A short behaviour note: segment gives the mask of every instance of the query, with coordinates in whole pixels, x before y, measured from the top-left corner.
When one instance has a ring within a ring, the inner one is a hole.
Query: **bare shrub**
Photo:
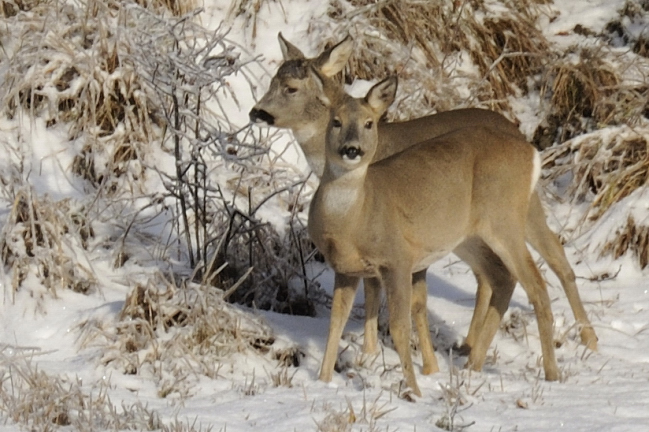
[[[312,247],[306,239],[306,231],[297,214],[305,208],[304,180],[292,171],[270,171],[262,164],[267,154],[248,131],[237,129],[229,120],[221,99],[237,99],[226,79],[235,73],[247,73],[246,64],[235,46],[227,40],[225,32],[206,30],[185,17],[171,23],[145,11],[141,11],[136,15],[139,22],[147,22],[146,31],[134,32],[132,60],[139,74],[154,94],[161,109],[161,120],[166,125],[161,145],[170,151],[175,159],[175,175],[159,170],[175,213],[173,230],[183,242],[183,250],[193,271],[193,280],[228,289],[244,274],[249,276],[228,299],[261,308],[306,315],[314,314],[310,290],[315,286],[306,276],[305,264]],[[283,232],[263,219],[264,206],[273,204],[285,212],[288,229]],[[298,292],[290,286],[295,278],[301,279],[304,290]]]
[[[540,72],[551,56],[549,43],[536,25],[538,11],[532,5],[520,9],[510,8],[508,12],[496,17],[487,16],[484,20],[478,20],[475,13],[466,13],[465,18],[471,35],[467,44],[474,63],[478,66],[483,77],[489,82],[495,102],[500,106],[500,110],[506,111],[509,107],[507,100],[508,96],[528,91],[527,80]]]
[[[257,61],[227,39],[225,30],[210,31],[197,24],[194,13],[178,17],[166,17],[157,6],[144,2],[148,9],[132,4],[107,1],[73,5],[42,3],[34,7],[29,19],[21,14],[6,24],[22,43],[6,46],[7,62],[0,79],[10,84],[0,89],[5,115],[11,118],[25,114],[32,118],[43,118],[48,126],[68,125],[71,145],[79,149],[69,170],[97,189],[97,206],[107,214],[131,218],[120,225],[123,233],[114,265],[121,268],[133,255],[127,250],[126,237],[140,234],[153,213],[168,218],[167,244],[160,247],[162,261],[174,254],[189,265],[183,270],[174,269],[198,281],[228,288],[244,274],[251,276],[228,299],[264,308],[313,315],[312,292],[316,286],[306,275],[305,266],[312,250],[299,214],[305,207],[304,182],[294,170],[269,171],[269,157],[251,130],[234,125],[228,116],[229,103],[237,104],[237,96],[229,81],[235,73],[252,80],[248,65]],[[285,213],[289,229],[265,221],[269,204]],[[161,179],[164,190],[151,190],[152,177]],[[57,26],[52,29],[44,23],[57,19]],[[182,8],[189,2],[170,2]]]

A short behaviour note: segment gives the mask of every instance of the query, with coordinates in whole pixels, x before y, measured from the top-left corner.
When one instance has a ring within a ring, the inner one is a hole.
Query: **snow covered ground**
[[[580,345],[569,306],[558,282],[543,263],[540,268],[547,279],[556,323],[557,357],[565,379],[555,383],[543,382],[536,322],[523,290],[517,288],[506,319],[507,329],[499,332],[491,347],[489,362],[481,373],[464,371],[461,358],[450,357],[442,348],[437,353],[442,372],[431,376],[417,375],[424,396],[413,401],[399,398],[396,389],[401,378],[397,356],[387,339],[376,358],[361,358],[362,330],[362,308],[349,323],[341,347],[347,347],[341,358],[352,366],[328,385],[316,380],[328,330],[328,311],[323,307],[316,317],[300,317],[260,311],[250,311],[271,327],[279,344],[298,345],[305,355],[299,367],[287,367],[282,386],[272,384],[279,371],[265,356],[236,354],[220,367],[215,378],[196,376],[186,396],[161,397],[149,375],[123,375],[100,361],[100,348],[82,344],[83,327],[89,322],[114,323],[132,286],[149,276],[150,269],[143,267],[135,279],[133,269],[113,270],[110,253],[94,253],[91,265],[102,289],[90,296],[60,289],[55,299],[44,295],[38,283],[13,295],[9,278],[0,270],[0,288],[4,294],[0,309],[0,374],[6,383],[19,370],[18,363],[26,359],[43,372],[77,381],[90,395],[107,391],[115,406],[130,406],[139,403],[158,413],[165,424],[176,420],[206,430],[229,432],[260,431],[429,431],[445,424],[448,430],[493,431],[647,431],[649,423],[649,273],[641,271],[631,258],[599,258],[588,245],[600,243],[610,232],[604,222],[598,228],[583,234],[570,230],[566,250],[576,272],[581,295],[599,337],[599,352],[588,352]],[[276,39],[278,30],[307,53],[314,54],[315,36],[307,32],[312,19],[324,14],[327,3],[304,0],[264,1],[258,18],[256,38],[235,19],[229,37],[263,58],[271,75],[282,57]],[[438,347],[447,348],[466,335],[473,307],[475,282],[467,267],[452,256],[437,262],[428,272],[429,295],[428,306],[434,339]],[[62,169],[70,164],[63,132],[26,120],[20,125],[15,121],[0,124],[0,133],[19,126],[24,142],[31,146],[31,183],[37,193],[58,199],[75,196],[82,188]],[[558,34],[582,22],[597,31],[624,1],[574,0],[552,6],[557,16],[543,29],[552,42],[565,43]],[[550,224],[556,231],[579,224],[571,204],[556,204],[548,211]],[[228,0],[212,0],[201,17],[204,25],[217,27],[229,8]],[[232,116],[244,126],[253,99],[242,94],[239,111]],[[634,194],[625,201],[626,206],[646,207],[646,195]],[[24,430],[7,418],[0,422],[0,431]],[[331,273],[321,275],[322,286],[331,291]],[[626,217],[623,208],[609,217]],[[267,85],[270,76],[261,76],[261,82]],[[421,365],[420,357],[415,356],[417,371]]]

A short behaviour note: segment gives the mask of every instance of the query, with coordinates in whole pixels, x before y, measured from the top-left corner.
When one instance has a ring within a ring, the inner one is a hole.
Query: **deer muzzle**
[[[254,123],[266,123],[269,125],[273,125],[275,121],[274,116],[262,109],[253,108],[249,114],[250,121]]]

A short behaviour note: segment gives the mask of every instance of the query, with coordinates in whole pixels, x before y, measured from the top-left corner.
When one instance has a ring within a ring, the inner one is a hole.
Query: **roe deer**
[[[331,381],[341,335],[349,314],[360,276],[378,278],[387,294],[390,332],[400,359],[406,383],[416,395],[421,395],[415,376],[410,351],[411,315],[411,274],[425,270],[431,263],[453,251],[466,240],[479,239],[493,251],[525,290],[537,316],[546,380],[552,381],[560,379],[553,346],[553,319],[545,283],[524,241],[529,201],[540,173],[540,156],[533,146],[514,135],[484,127],[464,128],[412,146],[402,152],[372,164],[379,143],[378,122],[395,97],[397,81],[394,77],[380,82],[371,88],[363,100],[346,96],[332,105],[329,124],[326,133],[325,166],[321,181],[310,205],[308,227],[311,238],[335,272],[335,285],[329,334],[320,375],[322,381]],[[511,296],[511,290],[493,286],[492,301],[499,307],[490,309],[485,318],[487,327],[497,328]],[[481,344],[485,339],[482,333],[476,343]]]
[[[251,121],[291,129],[301,147],[310,166],[317,176],[322,176],[324,169],[325,142],[324,138],[329,118],[327,105],[345,96],[342,86],[330,78],[342,70],[352,52],[353,41],[349,36],[341,42],[325,51],[315,58],[306,58],[300,50],[284,39],[280,33],[278,37],[285,60],[271,81],[270,88],[250,112]],[[515,125],[497,113],[480,109],[458,109],[403,122],[378,124],[379,146],[373,160],[380,160],[424,140],[438,136],[463,127],[487,126],[523,138]],[[537,194],[532,194],[526,225],[526,240],[537,250],[560,280],[580,328],[581,341],[591,349],[596,350],[597,338],[580,299],[575,281],[575,277],[558,238],[547,226],[542,205]],[[476,344],[490,305],[496,301],[491,297],[492,287],[497,286],[502,293],[506,288],[513,292],[516,281],[497,256],[479,239],[469,239],[455,249],[455,253],[471,267],[478,282],[476,306],[465,343],[467,350],[476,351]],[[366,314],[364,352],[375,352],[377,345],[377,322],[380,294],[378,280],[365,279],[365,302]],[[424,270],[413,274],[413,312],[420,310],[426,311],[427,290]],[[424,363],[424,373],[436,372],[435,366]],[[416,324],[419,329],[428,324],[416,318]],[[485,350],[484,356],[492,339],[481,342]],[[429,349],[423,344],[422,351]],[[495,333],[495,329],[486,333]]]

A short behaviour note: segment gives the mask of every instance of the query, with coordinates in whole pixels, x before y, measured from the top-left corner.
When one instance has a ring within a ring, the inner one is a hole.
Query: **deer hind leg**
[[[364,283],[365,309],[364,338],[362,350],[364,354],[372,354],[377,351],[378,343],[378,317],[380,306],[381,284],[379,279],[375,278],[365,278]]]
[[[468,355],[475,347],[478,336],[483,328],[492,297],[492,286],[485,274],[474,269],[473,271],[477,282],[477,286],[475,304],[474,310],[467,335],[465,341],[458,349],[458,354],[463,355]]]
[[[468,354],[473,352],[473,359],[481,359],[480,368],[486,357],[486,353],[497,331],[499,323],[508,307],[517,281],[498,256],[479,238],[475,237],[468,240],[456,248],[454,253],[470,266],[478,282],[474,312],[465,342],[459,349],[459,354]],[[490,310],[494,317],[487,321],[487,316]],[[498,293],[497,297],[492,295],[495,289]],[[478,343],[479,339],[484,343]]]
[[[428,293],[426,281],[426,269],[412,274],[412,285],[413,289],[412,298],[412,307],[411,311],[413,316],[419,340],[419,344],[422,355],[423,365],[422,373],[426,375],[438,372],[439,368],[435,354],[430,334],[427,305]]]
[[[535,192],[532,196],[528,213],[526,228],[526,239],[543,258],[559,279],[567,297],[576,320],[580,327],[580,335],[582,343],[592,350],[596,352],[598,339],[585,310],[577,288],[575,275],[568,261],[563,247],[557,236],[547,225],[544,211],[538,196]]]
[[[387,294],[389,317],[389,328],[396,349],[399,356],[406,384],[416,395],[421,396],[421,392],[417,383],[414,371],[410,349],[410,337],[412,329],[411,313],[412,279],[409,269],[384,269],[382,272],[384,286]]]
[[[493,237],[484,239],[491,248],[501,259],[512,273],[520,282],[527,294],[529,299],[533,306],[537,320],[543,357],[543,363],[545,374],[545,380],[554,381],[560,379],[560,373],[556,361],[553,339],[553,319],[549,297],[545,283],[526,246],[522,233],[515,229],[513,224],[500,224],[500,228],[495,232]],[[494,287],[493,297],[509,298],[511,293],[501,293]],[[493,314],[488,313],[487,320],[494,319]],[[477,361],[471,365],[477,369]],[[469,361],[473,360],[470,355]]]
[[[352,308],[356,292],[360,279],[357,277],[351,277],[336,273],[329,333],[325,351],[320,372],[319,379],[325,382],[331,381],[338,353],[338,347],[342,334],[344,328]]]

